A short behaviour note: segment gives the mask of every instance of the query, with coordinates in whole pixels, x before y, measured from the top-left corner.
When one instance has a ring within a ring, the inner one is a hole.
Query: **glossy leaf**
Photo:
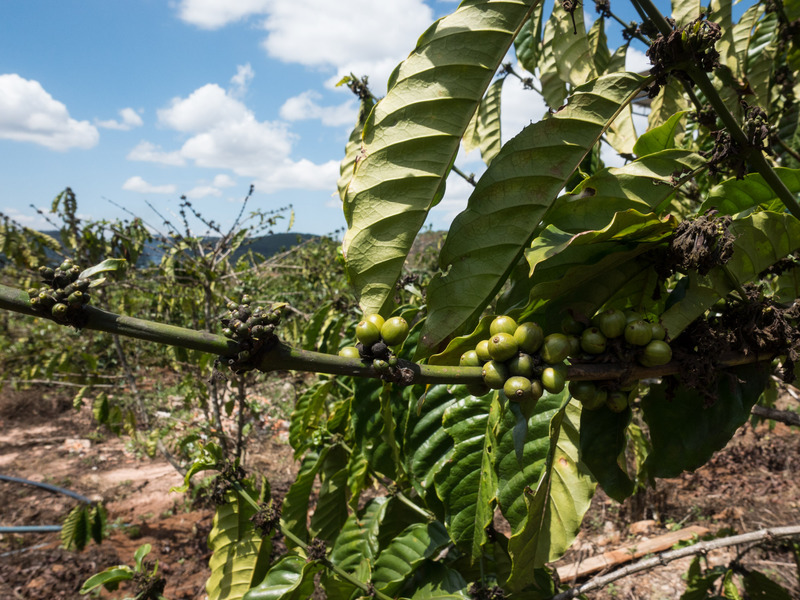
[[[777,47],[778,17],[777,13],[769,13],[757,23],[748,44],[746,66],[746,78],[755,96],[755,104],[765,107],[770,106],[770,85]]]
[[[481,554],[481,548],[486,542],[486,529],[492,522],[494,513],[497,478],[494,468],[496,445],[496,431],[502,409],[496,393],[479,398],[468,396],[450,405],[444,413],[442,424],[445,430],[454,440],[454,450],[436,476],[437,491],[445,506],[448,532],[456,544],[471,549],[472,560],[477,560]]]
[[[744,589],[749,599],[756,600],[791,600],[791,595],[785,588],[775,581],[762,573],[754,570],[748,570],[743,577]]]
[[[752,280],[762,271],[780,259],[800,248],[800,221],[785,213],[761,212],[732,222],[729,231],[735,236],[733,256],[723,269],[715,266],[705,278],[694,273],[689,275],[689,284],[682,298],[672,306],[662,315],[661,320],[670,338],[675,338],[695,319],[701,315],[718,299],[725,296],[735,288],[735,283],[744,284]]]
[[[320,473],[321,484],[315,509],[310,522],[310,532],[312,536],[324,540],[329,543],[333,542],[348,517],[348,488],[347,484],[348,476],[347,466],[349,455],[339,444],[331,446]]]
[[[581,85],[597,77],[599,73],[595,67],[594,56],[587,35],[582,10],[576,10],[570,15],[566,13],[560,5],[556,4],[553,10],[553,14],[556,18],[552,50],[560,78],[574,87]]]
[[[752,5],[744,12],[737,23],[733,26],[733,38],[734,48],[739,65],[742,70],[739,75],[745,75],[750,45],[753,39],[753,30],[756,24],[764,12],[764,5],[760,2]]]
[[[343,526],[330,554],[331,562],[348,572],[355,571],[363,558],[373,560],[379,551],[378,538],[378,531],[388,506],[388,498],[379,496],[370,500],[364,508],[358,513],[350,515]]]
[[[722,182],[711,189],[708,196],[699,209],[700,213],[713,208],[721,214],[734,214],[757,207],[769,210],[782,211],[783,205],[776,194],[760,174],[750,173],[742,179],[729,179]],[[795,194],[800,193],[800,169],[790,169],[776,166],[775,171],[790,191]]]
[[[634,483],[620,465],[620,455],[624,453],[626,445],[626,430],[632,414],[629,409],[619,413],[612,412],[603,407],[597,410],[582,410],[580,422],[580,458],[609,497],[620,503],[634,492]]]
[[[270,568],[262,582],[245,594],[244,600],[306,600],[311,597],[315,589],[314,580],[314,575],[321,569],[320,565],[314,562],[308,562],[302,557],[295,555],[286,555]]]
[[[206,590],[209,600],[233,600],[241,598],[264,577],[268,567],[272,546],[270,538],[261,536],[249,519],[256,511],[238,492],[232,491],[226,494],[225,503],[218,506],[212,524],[212,528],[208,538],[208,546],[212,553],[209,563],[211,574],[206,583]]]
[[[469,593],[469,585],[459,572],[438,563],[429,563],[424,579],[424,584],[418,587],[410,597],[410,600],[469,600],[475,597]]]
[[[121,565],[108,568],[92,576],[84,582],[78,593],[83,594],[87,594],[102,586],[109,590],[113,590],[117,588],[119,582],[133,579],[134,573],[132,569],[125,565]]]
[[[346,197],[348,187],[353,175],[357,162],[363,157],[362,146],[362,137],[363,127],[366,120],[375,103],[375,99],[371,95],[360,100],[359,114],[354,128],[351,133],[345,148],[345,155],[340,165],[340,174],[337,185],[340,198],[343,202]]]
[[[373,109],[364,127],[364,158],[359,162],[343,203],[348,230],[343,243],[347,271],[365,313],[387,311],[394,294],[394,286],[415,236],[425,221],[428,211],[439,202],[462,136],[516,35],[537,4],[534,0],[508,0],[504,2],[476,1],[462,4],[454,13],[439,20],[420,37],[417,47],[397,68],[390,78],[387,94]]]
[[[309,451],[304,457],[297,475],[285,497],[282,508],[282,513],[286,528],[296,536],[304,541],[308,538],[307,527],[307,514],[310,500],[309,500],[314,481],[328,453],[330,445],[317,452],[313,450]],[[287,546],[291,542],[287,539]]]
[[[667,383],[652,384],[649,392],[642,400],[643,415],[649,426],[653,449],[646,461],[646,468],[654,477],[676,477],[683,471],[691,471],[706,463],[716,451],[724,447],[738,428],[748,420],[751,409],[762,392],[769,377],[769,369],[763,365],[748,365],[720,373],[716,391],[718,399],[708,407],[707,398],[697,391],[681,386],[668,398],[666,393]]]
[[[318,428],[326,400],[334,384],[334,380],[326,380],[317,383],[307,389],[298,399],[291,417],[289,433],[289,443],[295,451],[295,459],[299,457],[309,446],[311,434]]]
[[[481,157],[488,166],[501,148],[501,121],[500,117],[502,88],[505,80],[505,75],[492,83],[469,124],[462,140],[464,151],[468,153],[475,149],[480,149]]]
[[[78,551],[82,551],[91,539],[89,516],[89,507],[82,503],[75,506],[63,521],[62,528],[60,534],[61,546],[65,549],[69,550],[73,548]]]
[[[534,489],[526,486],[521,494],[525,504],[525,518],[509,540],[509,552],[512,558],[512,571],[508,583],[511,589],[518,590],[535,582],[535,570],[561,557],[571,544],[578,532],[584,515],[589,506],[596,484],[579,460],[579,433],[580,409],[576,402],[570,402],[557,411],[550,423],[549,448],[542,475]],[[567,395],[563,393],[557,398],[562,399]]]
[[[377,590],[389,595],[395,595],[401,588],[405,582],[425,560],[434,556],[445,546],[450,542],[448,535],[442,524],[436,520],[427,524],[419,523],[409,526],[382,551],[375,563],[373,582]]]
[[[419,354],[429,354],[438,349],[442,341],[473,326],[488,301],[497,293],[531,239],[542,217],[574,170],[598,141],[608,125],[640,90],[646,80],[634,74],[624,73],[604,76],[575,90],[567,106],[543,121],[530,125],[505,145],[478,183],[468,202],[468,206],[453,222],[440,255],[440,266],[446,272],[436,276],[429,285],[427,297],[429,313],[422,332]]]
[[[670,78],[665,86],[663,86],[659,94],[651,100],[650,111],[648,115],[648,130],[652,130],[665,122],[676,113],[691,109],[690,101],[685,97],[683,85],[675,78]],[[683,137],[683,131],[676,132],[676,144],[680,144]]]

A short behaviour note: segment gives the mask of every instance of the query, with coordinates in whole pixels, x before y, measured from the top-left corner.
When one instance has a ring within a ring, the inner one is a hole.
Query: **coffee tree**
[[[301,467],[282,504],[258,473],[246,473],[225,448],[208,443],[187,474],[217,470],[209,598],[309,598],[317,581],[328,598],[551,598],[560,591],[548,564],[562,556],[574,539],[597,485],[619,502],[654,480],[698,468],[728,442],[778,376],[791,382],[797,353],[800,150],[797,95],[800,1],[753,3],[734,24],[731,1],[674,1],[669,20],[648,0],[632,0],[642,22],[624,23],[606,2],[596,2],[600,16],[587,32],[580,3],[558,1],[549,15],[537,1],[466,1],[423,33],[412,53],[392,72],[386,96],[377,102],[362,79],[343,80],[361,98],[361,111],[342,164],[339,188],[347,224],[341,256],[365,318],[328,336],[331,312],[312,324],[324,341],[295,348],[282,339],[277,306],[256,306],[246,297],[221,307],[224,337],[108,313],[81,304],[77,325],[214,354],[235,373],[292,369],[322,374],[300,397],[292,418],[290,440]],[[438,270],[422,290],[404,275],[403,266],[430,210],[441,200],[461,145],[479,149],[488,169],[474,183],[466,208],[455,219],[438,254]],[[501,145],[499,113],[503,82],[512,75],[540,92],[551,110]],[[625,57],[632,38],[648,44],[652,70],[644,75],[624,71]],[[34,314],[32,295],[4,287],[0,304],[10,310]],[[100,573],[84,590],[134,576],[132,569]],[[619,23],[627,42],[615,50],[607,47],[606,23]],[[649,104],[648,129],[635,132],[632,106]],[[270,563],[273,531],[280,534],[289,551]],[[510,50],[534,81],[504,64]],[[605,168],[602,158],[613,150],[625,165]],[[308,518],[315,481],[320,489]],[[757,593],[762,579],[754,578],[749,593]]]

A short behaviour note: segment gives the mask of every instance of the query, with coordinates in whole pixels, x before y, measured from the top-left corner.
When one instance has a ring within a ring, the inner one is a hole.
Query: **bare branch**
[[[652,569],[684,557],[706,553],[713,550],[731,546],[777,538],[800,536],[800,525],[770,528],[744,534],[700,542],[694,545],[662,553],[650,558],[644,559],[602,576],[596,577],[581,585],[564,591],[554,596],[551,600],[568,600],[588,592],[599,589],[615,581],[636,573]]]

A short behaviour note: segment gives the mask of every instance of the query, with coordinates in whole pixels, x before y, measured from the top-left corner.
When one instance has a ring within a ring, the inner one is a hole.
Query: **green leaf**
[[[63,548],[69,550],[73,548],[78,551],[82,551],[91,539],[89,516],[89,510],[87,504],[78,504],[72,509],[63,522],[60,534],[61,543]]]
[[[417,588],[411,596],[411,600],[469,600],[475,597],[468,592],[468,585],[463,576],[457,571],[437,563],[431,563],[425,571],[424,584]]]
[[[135,569],[138,573],[143,571],[143,561],[147,554],[149,554],[152,549],[151,544],[146,543],[139,546],[136,550],[134,554],[134,559]]]
[[[684,297],[662,314],[661,322],[672,340],[694,320],[701,315],[718,299],[725,296],[735,288],[735,283],[744,284],[757,277],[759,273],[780,259],[800,248],[800,221],[786,213],[762,212],[732,221],[729,231],[735,236],[733,256],[724,268],[714,267],[705,278],[694,273],[688,276],[689,284]]]
[[[361,100],[358,118],[355,126],[351,133],[345,148],[345,155],[340,165],[340,174],[337,185],[340,198],[343,202],[346,197],[348,187],[351,180],[358,161],[363,156],[362,149],[362,138],[363,126],[376,101],[371,95]]]
[[[306,350],[316,350],[320,339],[320,330],[326,325],[328,321],[332,320],[331,302],[325,303],[316,310],[309,321],[303,333],[303,339],[302,348]]]
[[[650,434],[653,448],[645,463],[647,470],[655,477],[676,477],[683,471],[691,471],[706,463],[716,451],[724,447],[738,428],[746,422],[754,405],[765,387],[769,376],[769,369],[763,365],[752,364],[720,372],[716,390],[717,400],[709,406],[707,398],[696,390],[688,389],[681,384],[668,399],[666,382],[651,385],[649,393],[642,400],[643,415],[650,428]]]
[[[127,261],[124,259],[106,259],[100,263],[86,269],[79,274],[79,278],[89,278],[99,273],[123,270],[127,268]]]
[[[317,562],[308,562],[302,557],[295,555],[286,555],[270,568],[262,582],[248,591],[244,596],[244,600],[306,600],[311,597],[314,591],[314,575],[322,568]]]
[[[651,107],[648,117],[648,129],[651,130],[661,125],[678,112],[689,110],[691,107],[689,100],[685,96],[683,86],[677,78],[670,78],[659,94],[651,100]],[[676,136],[675,143],[680,144],[683,137],[683,129],[676,131]]]
[[[263,578],[268,568],[272,545],[268,537],[263,538],[250,521],[255,509],[237,491],[229,491],[226,495],[226,502],[217,507],[208,541],[208,546],[212,553],[209,563],[211,574],[206,583],[206,590],[209,600],[234,600],[244,597],[247,592]],[[256,494],[250,487],[251,496]]]
[[[750,600],[791,600],[791,594],[782,586],[759,571],[748,570],[743,579],[744,589],[747,596]]]
[[[747,47],[746,78],[756,98],[756,103],[766,107],[770,106],[770,84],[777,51],[777,40],[779,20],[777,13],[767,13],[755,26]]]
[[[467,128],[462,143],[466,154],[477,148],[480,149],[482,159],[488,166],[500,150],[501,144],[501,123],[500,116],[502,87],[506,78],[505,76],[496,80],[489,88]]]
[[[595,78],[600,74],[595,67],[594,56],[587,35],[582,10],[575,10],[570,17],[559,4],[555,4],[552,14],[556,17],[554,38],[552,49],[558,71],[561,79],[575,87]]]
[[[713,208],[718,210],[720,214],[734,214],[757,207],[782,213],[783,204],[771,187],[760,174],[752,173],[741,179],[732,178],[724,181],[713,187],[698,212],[702,213]],[[792,193],[796,194],[800,193],[800,169],[791,169],[777,166],[774,171]]]
[[[700,557],[694,556],[687,573],[687,584],[686,589],[679,600],[708,600],[708,593],[722,574],[718,572],[702,573],[700,566]]]
[[[375,563],[373,582],[377,590],[389,595],[395,595],[401,588],[405,582],[424,561],[438,554],[440,550],[451,541],[443,525],[437,521],[427,523],[419,523],[409,526],[382,551]]]
[[[467,396],[448,406],[443,416],[442,426],[454,441],[454,450],[436,476],[436,489],[445,506],[448,532],[456,544],[471,549],[472,560],[479,559],[482,547],[487,541],[485,529],[492,523],[494,513],[497,478],[494,469],[496,442],[496,432],[502,409],[496,393],[479,398]]]
[[[216,470],[218,465],[222,462],[223,453],[221,448],[217,445],[213,443],[208,443],[201,448],[196,459],[191,464],[184,477],[184,486],[174,486],[170,488],[170,492],[186,493],[189,489],[192,476],[198,472],[209,470]]]
[[[565,81],[560,77],[557,62],[553,50],[553,45],[557,30],[558,19],[553,13],[545,24],[542,42],[541,56],[539,62],[539,77],[543,97],[548,107],[554,110],[561,106],[568,93]]]
[[[380,312],[390,304],[394,295],[394,287],[414,238],[426,219],[429,210],[441,200],[446,180],[469,122],[516,35],[537,4],[534,0],[477,1],[463,4],[452,14],[440,19],[420,37],[417,47],[396,69],[390,78],[387,95],[375,106],[364,128],[364,158],[358,163],[343,206],[348,227],[343,243],[347,271],[365,313]]]
[[[434,506],[438,499],[434,482],[436,476],[444,467],[454,449],[454,441],[441,425],[445,411],[461,397],[467,395],[464,386],[458,388],[457,396],[444,385],[436,385],[425,392],[419,416],[415,410],[410,413],[405,446],[415,450],[406,454],[406,463],[413,483],[419,494],[429,506]]]
[[[285,497],[282,508],[282,513],[286,528],[292,533],[303,541],[307,540],[308,535],[307,528],[307,514],[310,501],[309,499],[314,482],[331,446],[327,446],[318,451],[310,450],[304,457],[297,475]],[[291,542],[287,537],[287,547]]]
[[[296,460],[309,446],[311,435],[317,430],[325,406],[325,402],[334,384],[334,380],[330,379],[323,381],[319,381],[304,391],[296,403],[291,418],[289,433],[289,443],[295,451]]]
[[[574,170],[598,141],[608,125],[640,90],[647,80],[631,73],[604,76],[576,89],[566,107],[542,121],[529,126],[505,145],[478,183],[468,202],[468,206],[453,222],[440,255],[440,265],[445,274],[439,274],[429,284],[427,296],[429,313],[422,332],[418,355],[426,355],[438,350],[442,342],[474,325],[489,300],[497,293],[531,239],[542,217]]]
[[[587,33],[587,40],[590,52],[594,65],[594,72],[599,75],[607,72],[611,57],[605,32],[605,19],[599,17],[592,25]]]
[[[515,531],[509,541],[509,552],[512,558],[512,571],[507,585],[514,590],[520,590],[536,581],[536,569],[561,557],[569,547],[576,536],[595,489],[595,483],[578,459],[580,409],[575,402],[569,402],[556,413],[550,423],[550,445],[543,473],[535,489],[526,486],[523,495],[527,514],[520,528]],[[564,398],[563,392],[559,397]]]
[[[709,6],[711,11],[708,17],[708,21],[716,23],[720,25],[722,37],[715,43],[715,48],[720,54],[720,63],[730,69],[732,73],[739,73],[739,67],[734,44],[732,16],[732,0],[710,0]]]
[[[641,157],[665,150],[671,149],[675,147],[675,143],[678,133],[683,131],[683,123],[688,111],[679,111],[670,117],[663,123],[656,127],[649,130],[640,136],[633,148],[633,153]]]
[[[330,543],[334,541],[348,517],[348,490],[347,481],[348,475],[347,466],[349,455],[340,445],[333,445],[330,449],[320,472],[321,485],[315,509],[311,519],[310,530],[312,536],[322,539]]]
[[[763,13],[765,7],[763,3],[759,2],[750,6],[742,15],[737,23],[733,26],[733,38],[734,50],[737,57],[738,63],[742,71],[736,74],[741,77],[746,75],[746,67],[748,59],[750,45],[753,40],[753,29]]]
[[[515,51],[518,62],[529,73],[534,74],[542,51],[542,45],[540,41],[542,36],[544,3],[542,1],[522,28],[514,40]]]
[[[699,18],[701,14],[702,9],[700,0],[672,0],[672,16],[675,20],[678,27],[682,27],[686,25],[690,22]]]
[[[134,573],[132,569],[125,565],[121,565],[108,568],[88,578],[83,584],[78,593],[81,594],[87,594],[102,586],[109,590],[115,590],[119,582],[133,579]]]
[[[560,196],[545,217],[544,224],[553,225],[561,230],[575,233],[607,227],[617,212],[633,209],[641,213],[658,212],[658,208],[666,204],[673,194],[672,182],[675,171],[690,170],[703,165],[706,161],[700,155],[684,150],[672,149],[649,154],[622,167],[604,168],[582,182],[571,193]]]
[[[330,555],[331,562],[348,572],[355,572],[364,557],[372,561],[379,551],[378,532],[388,507],[388,498],[379,496],[370,500],[367,504],[359,513],[350,515],[343,526],[341,531],[335,542]]]
[[[631,418],[630,409],[617,413],[602,408],[598,410],[582,410],[580,422],[580,458],[609,497],[621,503],[634,492],[634,484],[620,463],[620,456],[624,454],[626,443],[626,429]]]
[[[95,543],[100,544],[106,536],[107,512],[105,508],[102,504],[97,504],[92,507],[89,515],[90,523],[90,534]]]
[[[733,579],[734,574],[732,570],[728,570],[724,575],[722,584],[723,592],[723,597],[729,600],[743,600]]]

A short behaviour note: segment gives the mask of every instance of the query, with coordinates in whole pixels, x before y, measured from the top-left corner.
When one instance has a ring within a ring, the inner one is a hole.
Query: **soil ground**
[[[182,495],[168,492],[183,480],[165,460],[143,458],[130,452],[123,441],[111,435],[100,435],[88,407],[75,413],[68,398],[38,390],[15,392],[6,387],[0,394],[0,473],[50,483],[106,502],[110,536],[100,545],[91,544],[81,553],[60,550],[58,534],[0,534],[0,598],[12,600],[77,599],[80,586],[91,575],[115,564],[132,564],[133,553],[141,544],[149,543],[168,584],[163,594],[171,600],[203,600],[209,554],[206,544],[213,509],[189,505]],[[576,543],[558,564],[570,563],[684,526],[701,524],[715,533],[729,529],[742,533],[767,527],[800,524],[800,432],[778,423],[772,430],[766,425],[742,427],[730,444],[698,472],[659,482],[657,487],[620,505],[597,492]],[[76,501],[34,487],[0,482],[0,526],[59,524]],[[619,599],[665,600],[679,597],[686,586],[681,577],[689,565],[688,558],[642,574],[623,579],[587,597],[598,600]],[[284,494],[297,471],[288,445],[276,431],[264,428],[253,437],[249,465],[267,476],[276,495]],[[740,564],[768,574],[800,598],[797,570],[789,545],[773,542],[745,553]],[[711,552],[708,557],[711,564],[728,564],[742,548]],[[125,586],[115,593],[101,592],[100,598],[124,597]]]

